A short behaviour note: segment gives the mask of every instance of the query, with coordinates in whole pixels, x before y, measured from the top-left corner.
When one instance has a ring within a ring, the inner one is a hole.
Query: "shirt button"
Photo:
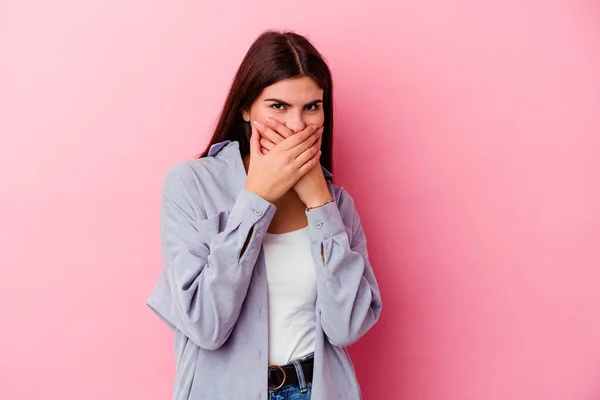
[[[253,210],[255,214],[256,215],[258,216],[262,215],[263,212],[259,210],[253,209]]]
[[[324,224],[320,221],[317,221],[314,225],[317,229],[321,229],[323,225]]]

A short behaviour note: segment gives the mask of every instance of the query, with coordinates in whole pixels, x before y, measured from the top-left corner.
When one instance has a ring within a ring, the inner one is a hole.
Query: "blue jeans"
[[[269,400],[311,400],[312,382],[307,382],[305,387],[305,391],[303,393],[298,384],[285,387],[274,392],[270,392]]]
[[[292,361],[295,367],[298,377],[299,383],[294,385],[288,385],[276,391],[269,391],[270,395],[268,400],[310,400],[312,391],[312,382],[306,382],[304,376],[300,363],[305,358],[313,354],[312,353],[305,357]]]

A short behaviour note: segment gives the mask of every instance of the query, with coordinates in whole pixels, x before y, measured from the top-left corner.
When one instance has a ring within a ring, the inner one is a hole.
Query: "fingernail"
[[[271,124],[274,122],[273,118],[269,117],[266,118],[266,123]]]
[[[260,128],[262,127],[262,123],[258,121],[254,121],[253,123],[256,128]]]
[[[318,127],[317,125],[313,125],[312,128],[313,132],[317,131]]]

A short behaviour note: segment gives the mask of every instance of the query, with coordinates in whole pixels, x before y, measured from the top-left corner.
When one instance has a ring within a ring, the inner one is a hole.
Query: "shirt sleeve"
[[[201,217],[196,205],[200,203],[191,196],[199,196],[194,174],[190,167],[183,163],[171,167],[164,178],[160,212],[160,236],[164,262],[158,281],[146,304],[172,329],[180,330],[202,349],[215,350],[224,344],[234,327],[242,308],[249,286],[253,269],[260,251],[262,239],[276,211],[276,206],[255,193],[244,189],[239,194],[230,212],[224,211],[213,216]],[[242,249],[251,230],[252,235],[242,255]]]
[[[306,212],[309,223],[309,235],[311,243],[311,253],[316,266],[317,276],[317,315],[330,344],[341,347],[348,346],[354,343],[366,333],[377,321],[381,313],[382,305],[378,284],[368,257],[366,237],[357,211],[354,206],[354,201],[348,192],[342,189],[338,201]],[[342,216],[346,216],[351,223],[350,235],[346,229]]]

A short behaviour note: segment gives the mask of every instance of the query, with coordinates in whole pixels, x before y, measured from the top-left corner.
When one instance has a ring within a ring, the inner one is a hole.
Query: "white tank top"
[[[315,350],[315,335],[316,321],[315,316],[316,294],[316,275],[315,266],[311,256],[310,242],[307,227],[301,229],[280,234],[266,233],[263,239],[263,248],[266,266],[268,290],[269,328],[269,364],[284,365]]]

